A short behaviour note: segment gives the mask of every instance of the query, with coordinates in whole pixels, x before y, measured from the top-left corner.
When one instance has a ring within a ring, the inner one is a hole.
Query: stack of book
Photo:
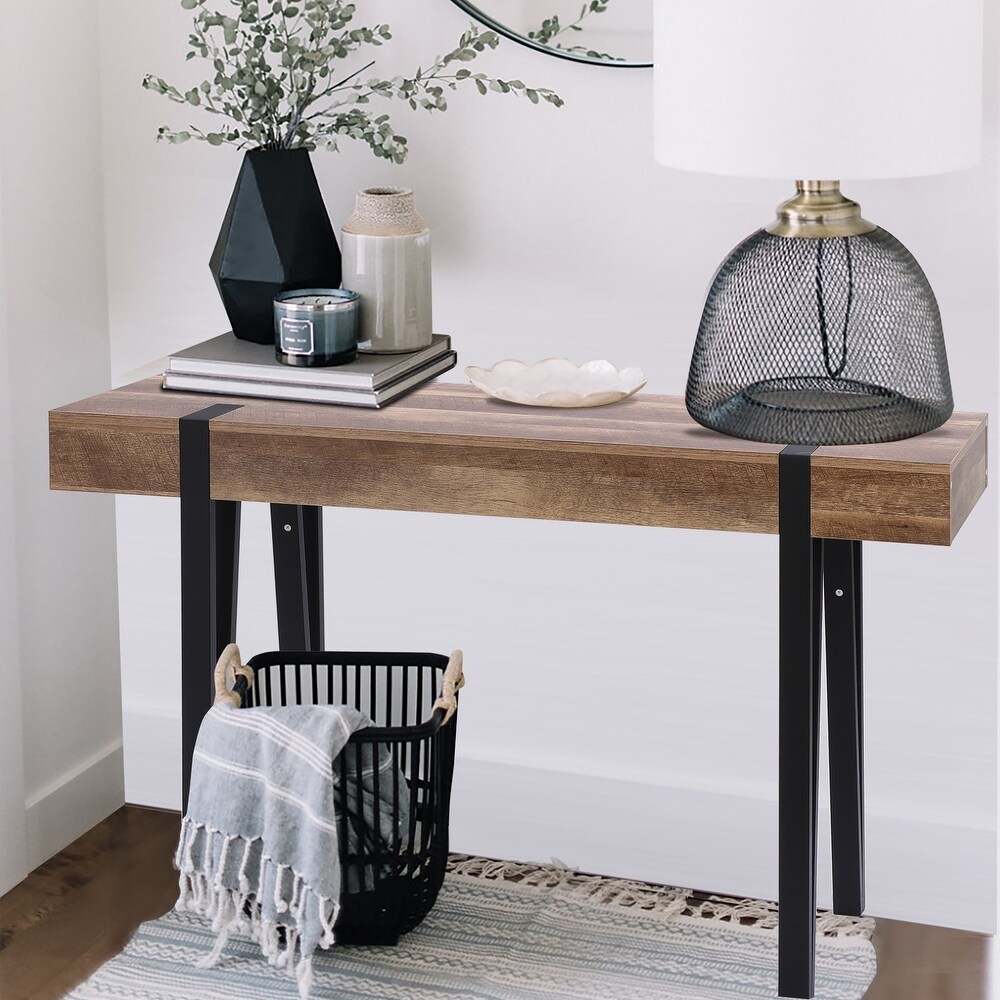
[[[430,347],[412,353],[387,355],[359,354],[355,362],[335,367],[292,367],[277,361],[273,345],[263,345],[237,339],[232,333],[227,333],[180,352],[169,357],[163,380],[163,388],[218,394],[340,404],[377,408],[455,366],[457,357],[447,336],[434,336]]]

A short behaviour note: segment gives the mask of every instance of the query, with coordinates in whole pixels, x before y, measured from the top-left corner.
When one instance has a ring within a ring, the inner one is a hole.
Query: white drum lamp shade
[[[973,167],[980,158],[983,0],[747,0],[657,0],[655,11],[655,151],[658,162],[679,169],[751,177],[828,178],[890,178],[942,173]]]
[[[722,264],[712,282],[695,343],[686,394],[687,411],[701,425],[738,437],[784,444],[831,445],[874,443],[910,437],[940,427],[953,412],[953,398],[940,315],[934,294],[919,264],[897,239],[861,216],[860,206],[841,195],[840,180],[908,177],[962,170],[978,163],[981,147],[983,0],[655,0],[655,152],[658,162],[678,169],[737,176],[796,180],[798,193],[778,208],[778,219],[743,241]]]

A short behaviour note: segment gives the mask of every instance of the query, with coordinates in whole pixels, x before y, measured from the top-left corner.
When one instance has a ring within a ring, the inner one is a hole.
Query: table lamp
[[[981,135],[982,0],[839,0],[835,5],[788,0],[657,0],[655,14],[655,149],[658,162],[680,169],[746,177],[798,179],[796,195],[779,206],[776,220],[744,240],[721,265],[710,287],[695,345],[686,394],[688,412],[700,424],[732,436],[768,442],[818,445],[867,443],[903,439],[944,424],[954,408],[939,310],[932,290],[918,262],[895,237],[862,217],[860,206],[840,193],[841,180],[907,177],[957,171],[978,163]],[[922,210],[947,212],[947,206],[926,206]]]

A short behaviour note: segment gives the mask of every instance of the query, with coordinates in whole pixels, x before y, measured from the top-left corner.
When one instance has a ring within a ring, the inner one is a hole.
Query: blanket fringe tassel
[[[299,873],[264,856],[259,859],[256,885],[252,885],[247,872],[255,841],[232,835],[223,835],[202,825],[185,823],[175,857],[175,865],[179,870],[179,894],[175,910],[194,912],[210,920],[217,937],[211,952],[196,962],[199,967],[214,967],[220,960],[231,934],[246,933],[260,946],[262,954],[271,965],[284,970],[296,980],[301,1000],[308,998],[313,980],[313,954],[303,951],[300,928],[318,913],[321,930],[318,946],[327,950],[334,944],[334,928],[340,908],[340,902],[314,892]],[[271,919],[263,915],[260,902],[273,875],[273,911],[285,918]],[[223,837],[217,856],[207,843],[209,834]],[[233,850],[243,850],[234,874]],[[235,889],[224,883],[224,876],[229,882],[236,881]],[[195,864],[200,846],[200,864]]]

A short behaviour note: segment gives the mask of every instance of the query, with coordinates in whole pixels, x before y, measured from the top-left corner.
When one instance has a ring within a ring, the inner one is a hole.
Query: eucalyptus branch
[[[155,75],[146,75],[142,86],[174,102],[229,120],[216,131],[208,131],[192,125],[177,130],[164,126],[158,130],[158,138],[175,144],[194,139],[216,145],[233,144],[241,148],[286,149],[337,149],[340,137],[364,141],[375,155],[401,164],[407,156],[407,139],[397,132],[387,113],[375,116],[365,107],[374,99],[400,100],[413,109],[446,111],[445,90],[473,84],[480,93],[509,93],[558,106],[564,102],[552,91],[529,87],[519,80],[506,81],[466,69],[448,70],[453,63],[469,62],[500,43],[496,33],[473,26],[462,35],[456,48],[409,76],[361,81],[357,78],[375,64],[373,59],[346,73],[335,74],[335,63],[367,47],[379,47],[392,38],[388,24],[354,25],[356,6],[348,0],[231,0],[227,13],[209,8],[209,0],[180,0],[181,6],[194,14],[186,58],[207,61],[215,72],[212,78],[185,92]],[[336,98],[317,109],[316,105],[330,97]],[[589,0],[600,5],[610,0]]]
[[[529,31],[526,37],[542,45],[563,51],[606,61],[624,61],[622,57],[594,50],[582,45],[565,45],[555,39],[568,32],[579,32],[583,30],[582,23],[591,15],[606,12],[611,0],[586,0],[574,21],[563,23],[557,13],[544,19],[539,28]]]
[[[303,109],[322,98],[345,88],[349,82],[374,65],[374,59],[336,83],[329,86],[322,91],[312,96],[305,104]],[[315,118],[324,112],[317,112],[308,117]],[[357,88],[347,88],[352,90]]]

